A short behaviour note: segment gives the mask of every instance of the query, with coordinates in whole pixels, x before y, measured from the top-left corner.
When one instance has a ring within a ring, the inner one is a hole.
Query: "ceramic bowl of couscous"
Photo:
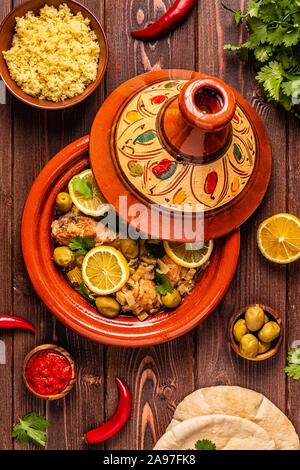
[[[0,26],[0,75],[6,86],[15,97],[28,104],[37,108],[50,110],[63,109],[74,105],[84,100],[98,87],[106,70],[108,58],[108,46],[106,36],[98,19],[85,7],[76,1],[62,0],[31,0],[23,3],[10,12]]]

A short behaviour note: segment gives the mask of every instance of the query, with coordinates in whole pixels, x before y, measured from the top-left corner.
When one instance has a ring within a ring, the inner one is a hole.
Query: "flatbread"
[[[275,442],[277,450],[299,450],[300,446],[299,442],[299,438],[290,420],[269,400],[261,394],[252,390],[236,386],[216,386],[200,389],[187,396],[176,408],[173,419],[167,429],[169,431],[183,421],[199,416],[219,414],[239,417],[249,420],[265,429]]]
[[[213,442],[216,446],[216,450],[275,450],[276,446],[274,441],[264,429],[249,420],[233,416],[221,415],[208,415],[190,419],[183,421],[164,434],[155,446],[154,450],[181,450],[194,449],[195,444],[198,440],[207,439]]]

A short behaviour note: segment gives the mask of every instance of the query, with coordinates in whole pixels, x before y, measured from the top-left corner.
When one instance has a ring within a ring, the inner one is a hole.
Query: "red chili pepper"
[[[132,401],[130,392],[127,386],[118,378],[116,378],[116,382],[118,386],[119,394],[119,401],[117,409],[115,413],[106,423],[99,427],[86,433],[85,438],[87,443],[92,444],[100,443],[109,439],[115,435],[123,428],[127,421],[130,415],[131,411],[131,407]]]
[[[194,7],[197,0],[176,0],[170,8],[161,18],[151,25],[140,31],[134,31],[130,33],[134,38],[142,40],[154,40],[159,38],[167,34],[181,24],[182,24]]]
[[[35,328],[28,322],[20,318],[14,316],[4,315],[0,315],[0,329],[3,328],[28,329],[27,330],[35,331]]]

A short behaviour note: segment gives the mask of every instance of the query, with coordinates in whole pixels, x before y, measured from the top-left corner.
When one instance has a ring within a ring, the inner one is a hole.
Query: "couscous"
[[[45,5],[36,17],[30,10],[24,17],[16,19],[15,35],[13,36],[12,47],[7,51],[3,51],[3,55],[6,61],[11,77],[22,89],[26,93],[31,96],[56,102],[64,100],[81,94],[88,85],[96,79],[100,53],[100,49],[95,32],[91,30],[89,18],[84,18],[80,11],[75,16],[66,4],[61,4],[58,9],[52,6]]]

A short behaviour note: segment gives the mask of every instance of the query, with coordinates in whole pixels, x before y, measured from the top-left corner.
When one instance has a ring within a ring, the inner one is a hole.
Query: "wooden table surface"
[[[129,34],[130,30],[140,28],[153,18],[157,18],[172,4],[173,0],[82,0],[100,19],[106,30],[110,49],[109,65],[105,78],[97,91],[82,104],[61,112],[39,111],[17,101],[7,91],[6,104],[0,104],[0,141],[1,159],[0,213],[1,267],[0,314],[13,313],[29,320],[37,326],[36,334],[1,330],[0,337],[6,348],[6,364],[0,364],[0,449],[21,448],[11,440],[12,425],[18,417],[33,411],[45,414],[51,423],[48,435],[47,449],[88,449],[79,438],[89,429],[99,425],[113,414],[117,402],[116,375],[128,382],[133,396],[133,409],[131,419],[121,433],[103,445],[97,445],[92,449],[151,449],[168,424],[176,406],[186,395],[201,387],[224,384],[248,387],[266,395],[290,418],[300,434],[299,400],[300,396],[299,382],[287,378],[283,370],[287,351],[295,340],[300,340],[299,309],[299,261],[289,266],[272,265],[260,255],[256,242],[256,231],[261,220],[279,212],[288,212],[300,216],[299,195],[300,173],[300,122],[280,109],[276,109],[263,100],[250,66],[241,64],[236,57],[221,49],[226,42],[239,43],[242,39],[242,31],[236,28],[231,14],[223,9],[219,0],[199,0],[194,13],[183,26],[164,39],[150,44],[134,41]],[[159,346],[141,349],[128,349],[107,347],[91,342],[67,329],[48,311],[33,291],[24,269],[20,241],[20,230],[23,207],[31,185],[45,164],[64,146],[89,132],[94,116],[105,97],[124,81],[138,74],[164,68],[181,68],[195,70],[219,77],[238,90],[253,106],[264,122],[272,144],[273,162],[271,182],[265,198],[260,207],[241,229],[241,253],[236,275],[229,290],[218,308],[197,328],[181,338]],[[230,315],[240,307],[253,302],[259,302],[272,307],[282,316],[285,327],[284,340],[277,357],[256,364],[242,359],[231,351],[226,341],[225,332]],[[25,354],[36,345],[50,342],[65,347],[75,358],[78,368],[78,382],[71,395],[59,401],[48,403],[33,397],[24,387],[21,376],[21,367]],[[21,1],[1,0],[0,7],[0,20]],[[235,0],[229,2],[232,8],[244,7],[247,2]]]

